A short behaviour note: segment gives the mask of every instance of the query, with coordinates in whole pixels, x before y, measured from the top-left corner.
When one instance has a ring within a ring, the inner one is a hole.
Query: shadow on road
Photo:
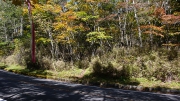
[[[93,86],[85,86],[80,84],[76,84],[68,83],[57,81],[46,79],[42,79],[31,77],[24,76],[15,74],[0,70],[0,98],[2,98],[8,101],[178,101],[180,100],[180,96],[164,94],[165,95],[159,94],[142,92],[132,91],[107,88],[101,88]]]

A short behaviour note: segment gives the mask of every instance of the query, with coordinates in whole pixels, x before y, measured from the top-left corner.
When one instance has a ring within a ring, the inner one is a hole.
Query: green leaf
[[[88,42],[95,42],[99,40],[107,40],[113,38],[110,36],[104,35],[107,33],[103,32],[98,32],[94,31],[96,32],[89,32],[87,35],[88,38],[87,39]]]
[[[41,37],[42,38],[37,39],[37,43],[40,43],[41,42],[45,44],[50,42],[50,39],[45,38]]]

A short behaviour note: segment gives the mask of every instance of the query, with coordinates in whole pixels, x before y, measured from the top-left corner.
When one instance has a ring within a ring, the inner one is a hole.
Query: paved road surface
[[[68,83],[57,81],[46,79],[42,79],[31,77],[20,75],[19,75],[1,70],[0,71],[0,101],[5,101],[3,100],[10,101],[180,101],[180,96],[174,95],[164,94],[160,94],[144,92],[133,91],[116,89],[106,88],[101,88],[93,86],[85,86],[80,84],[76,84]]]

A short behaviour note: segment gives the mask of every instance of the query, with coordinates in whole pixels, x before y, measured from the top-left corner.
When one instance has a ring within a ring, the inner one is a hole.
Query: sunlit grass
[[[180,89],[180,83],[174,81],[170,82],[164,82],[153,80],[149,80],[145,78],[133,78],[127,79],[119,78],[121,79],[115,78],[117,79],[112,78],[108,78],[98,77],[94,75],[93,75],[91,67],[84,70],[85,69],[73,68],[66,70],[59,71],[47,70],[41,70],[29,69],[23,66],[15,65],[10,65],[12,66],[7,66],[3,68],[0,69],[2,69],[13,72],[26,75],[38,77],[42,78],[59,79],[65,78],[66,79],[80,81],[80,82],[82,81],[95,82],[93,83],[97,82],[101,83],[101,82],[105,83],[114,84],[118,84],[133,85],[137,85],[145,87],[160,87],[174,89]],[[2,64],[0,64],[0,67],[5,66]]]
[[[0,66],[3,66],[5,64],[1,63],[0,62]]]
[[[0,67],[5,66],[5,64],[1,62],[0,63]]]
[[[0,69],[4,69],[7,68],[7,65],[3,64],[5,63],[0,62]]]
[[[4,69],[8,71],[10,70],[13,70],[18,71],[16,70],[21,70],[25,69],[25,67],[17,65],[11,65],[6,68]]]
[[[58,77],[65,78],[73,77],[77,77],[80,76],[83,71],[83,69],[75,68],[72,69],[59,71],[58,73]]]
[[[156,81],[149,80],[145,78],[135,78],[140,82],[139,86],[140,85],[144,87],[161,87],[173,89],[180,89],[180,83],[176,82],[177,81],[165,82],[161,82],[160,80]]]
[[[39,77],[46,78],[50,76],[52,76],[52,72],[51,72],[47,70],[34,70],[36,69],[32,70],[34,69],[29,69],[24,66],[15,65],[12,65],[8,66],[4,67],[6,68],[1,68],[7,71],[13,72],[16,73],[30,76],[34,76]]]

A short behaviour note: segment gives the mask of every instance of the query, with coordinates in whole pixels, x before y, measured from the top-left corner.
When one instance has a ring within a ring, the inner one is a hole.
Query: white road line
[[[0,97],[0,101],[6,101],[8,100],[1,99]]]

